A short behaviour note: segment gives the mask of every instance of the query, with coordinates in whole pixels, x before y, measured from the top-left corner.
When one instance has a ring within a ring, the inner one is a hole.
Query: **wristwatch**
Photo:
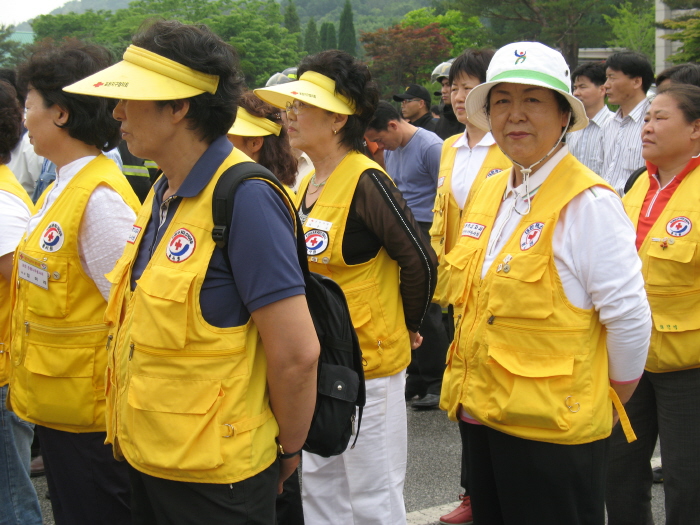
[[[284,449],[279,441],[277,441],[278,454],[278,458],[284,460],[289,459],[296,456],[301,454],[302,450],[303,449],[299,449],[298,451],[290,453],[285,453]]]

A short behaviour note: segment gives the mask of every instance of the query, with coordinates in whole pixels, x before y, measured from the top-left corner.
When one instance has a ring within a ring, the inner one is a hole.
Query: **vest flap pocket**
[[[468,248],[462,245],[458,244],[445,256],[445,260],[448,265],[458,269],[459,270],[464,270],[468,263],[472,258],[476,250],[475,248]]]
[[[511,373],[517,376],[535,378],[542,378],[560,376],[572,376],[575,359],[573,355],[567,356],[547,354],[537,354],[516,352],[495,346],[490,346],[488,352],[489,357],[497,361],[500,365]]]
[[[123,256],[119,259],[118,259],[113,269],[108,273],[104,275],[108,282],[114,285],[119,283],[129,264],[130,264],[131,258]]]
[[[694,257],[696,249],[696,243],[679,240],[675,240],[674,244],[668,244],[664,250],[663,243],[655,242],[648,249],[648,256],[646,282],[650,286],[679,287],[693,286],[695,277],[695,266]]]
[[[445,257],[445,263],[443,273],[438,275],[447,281],[445,292],[446,303],[460,306],[467,301],[472,281],[472,269],[478,254],[482,253],[480,249],[457,244]]]
[[[349,301],[348,306],[350,310],[352,324],[356,331],[362,353],[363,365],[365,372],[373,370],[377,368],[381,365],[382,358],[381,354],[382,350],[379,344],[379,338],[372,320],[372,313],[369,304],[365,303],[350,303]]]
[[[128,401],[129,405],[140,410],[178,414],[206,414],[217,401],[221,391],[220,381],[212,380],[193,381],[180,379],[176,381],[168,378],[161,378],[133,375],[129,384]]]
[[[658,259],[668,260],[683,263],[687,263],[691,261],[695,252],[696,246],[696,242],[689,242],[675,241],[673,245],[668,245],[665,249],[663,243],[659,242],[653,242],[649,248],[648,251],[649,256]]]
[[[491,282],[488,303],[488,309],[495,317],[502,317],[528,319],[546,319],[553,313],[553,296],[554,292],[550,279],[543,278],[549,263],[549,256],[532,254],[527,256],[515,256],[507,263],[502,263],[497,259],[493,264],[500,266],[501,270],[492,273],[493,277]],[[509,265],[508,272],[504,270]]]
[[[180,303],[186,302],[185,301],[192,282],[196,276],[196,273],[178,270],[174,271],[164,267],[157,266],[153,266],[148,273],[148,278],[138,280],[138,287],[145,293],[150,296]]]
[[[648,298],[651,308],[654,327],[658,332],[667,332],[671,333],[696,330],[700,329],[700,290],[693,293],[676,295],[672,294],[665,295],[649,294]]]
[[[344,366],[335,365],[327,363],[321,363],[318,384],[318,392],[320,394],[344,401],[353,402],[357,400],[359,388],[359,375],[353,370]]]
[[[549,260],[549,256],[540,254],[516,254],[509,262],[503,265],[500,271],[496,272],[497,277],[512,279],[529,283],[539,281],[547,268]],[[497,269],[500,263],[498,259],[493,262]],[[504,271],[507,264],[509,271]]]
[[[84,348],[66,347],[41,346],[29,343],[24,365],[29,372],[52,377],[93,377],[95,353],[95,347]]]

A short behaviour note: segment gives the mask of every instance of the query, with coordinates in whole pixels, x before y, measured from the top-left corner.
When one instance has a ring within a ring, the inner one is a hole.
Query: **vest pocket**
[[[545,319],[553,313],[553,290],[547,271],[550,258],[546,255],[531,254],[526,256],[514,256],[509,262],[508,272],[503,270],[495,272],[490,288],[488,303],[488,310],[497,317],[506,317],[532,319]],[[493,264],[502,265],[497,259]],[[503,263],[502,268],[507,265]]]
[[[472,282],[473,266],[477,261],[476,254],[480,254],[481,250],[458,244],[445,256],[445,273],[447,280],[447,287],[445,293],[447,302],[455,306],[459,306],[466,302],[468,297]]]
[[[223,464],[219,418],[219,411],[224,395],[219,380],[193,380],[160,378],[138,375],[131,375],[124,418],[125,432],[143,464],[158,468],[186,471],[214,469]]]
[[[488,349],[488,359],[484,367],[484,383],[488,402],[486,415],[489,420],[509,426],[529,427],[565,431],[570,427],[569,418],[572,408],[567,407],[567,398],[572,395],[573,380],[572,376],[575,362],[575,356],[522,353],[491,345]]]
[[[162,267],[154,266],[150,271],[148,277],[139,280],[134,293],[143,295],[141,297],[135,296],[132,330],[132,338],[135,343],[157,348],[180,349],[185,348],[188,322],[188,313],[187,296],[196,274],[191,272],[170,270]]]
[[[68,294],[67,275],[69,270],[68,259],[58,258],[52,255],[48,262],[49,279],[48,282],[49,289],[47,290],[22,280],[22,286],[27,286],[27,306],[28,310],[37,316],[41,317],[57,319],[64,318],[68,313]]]
[[[684,242],[680,240],[664,249],[660,243],[652,243],[647,252],[649,256],[647,266],[646,284],[654,286],[662,286],[666,287],[691,286],[695,279],[695,264],[694,257],[697,243],[691,242]]]
[[[649,293],[648,297],[651,308],[655,332],[652,336],[652,348],[650,352],[648,365],[654,370],[669,371],[694,367],[700,365],[700,357],[696,351],[700,337],[700,289],[689,293],[679,294],[661,294]]]
[[[438,244],[441,245],[444,241],[446,218],[444,214],[445,206],[445,201],[447,197],[443,192],[437,192],[434,207],[432,211],[434,215],[433,221],[429,233],[432,239],[435,237]],[[436,253],[440,253],[439,252],[436,248]],[[443,242],[440,242],[442,238]]]
[[[65,347],[28,343],[24,366],[27,371],[27,416],[48,426],[54,424],[80,426],[91,426],[95,421],[97,401],[103,399],[103,385],[96,385],[94,379],[95,357],[96,351],[104,351],[104,346],[92,347]]]
[[[382,359],[382,353],[381,344],[372,321],[372,314],[370,306],[364,302],[360,304],[349,304],[352,322],[357,334],[362,354],[364,370],[369,371],[376,369],[381,365]]]

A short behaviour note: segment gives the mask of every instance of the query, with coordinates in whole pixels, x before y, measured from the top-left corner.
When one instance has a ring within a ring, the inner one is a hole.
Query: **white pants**
[[[405,370],[394,375],[366,381],[367,399],[362,418],[359,437],[354,449],[349,448],[341,455],[327,459],[304,451],[302,465],[302,494],[305,525],[406,525],[406,519],[403,492],[407,461],[407,424],[404,392],[405,386]]]

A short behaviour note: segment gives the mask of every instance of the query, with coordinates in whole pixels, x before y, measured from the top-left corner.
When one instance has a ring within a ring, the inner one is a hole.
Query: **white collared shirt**
[[[644,124],[644,118],[650,104],[649,100],[645,97],[627,116],[622,117],[620,108],[606,123],[603,129],[603,142],[604,152],[603,159],[604,173],[599,173],[622,197],[624,193],[624,187],[631,174],[639,168],[645,166],[645,162],[642,156],[642,150],[641,131]]]
[[[297,158],[298,164],[298,168],[296,177],[294,185],[292,188],[295,193],[297,192],[301,182],[313,169],[314,171],[314,166],[307,154],[301,151],[301,155]]]
[[[107,300],[111,285],[103,275],[111,271],[122,253],[136,217],[136,215],[117,192],[108,186],[99,185],[90,196],[82,218],[78,235],[78,245],[80,260],[85,273],[94,281],[103,297]],[[28,236],[33,231],[50,209],[72,178],[96,156],[86,156],[70,163],[57,171],[55,182],[47,192],[42,208],[28,221],[26,229]],[[70,236],[74,232],[65,232]]]
[[[589,119],[589,123],[584,129],[567,134],[566,142],[570,152],[583,164],[596,173],[602,176],[603,168],[603,128],[607,121],[615,115],[604,105],[598,113],[593,118]]]
[[[490,146],[494,145],[495,141],[491,132],[487,132],[481,140],[472,148],[468,145],[467,130],[455,142],[452,147],[457,149],[455,160],[452,173],[451,191],[460,209],[463,209],[472,186],[481,167],[488,153]]]
[[[563,208],[554,230],[553,245],[554,261],[567,298],[572,305],[584,309],[595,308],[602,324],[606,327],[610,379],[619,383],[637,380],[642,374],[646,360],[651,332],[651,316],[641,271],[641,263],[635,247],[636,231],[625,213],[620,199],[614,192],[596,186],[576,196]],[[524,184],[514,188],[512,172],[490,236],[482,273],[482,279],[514,232],[527,208]],[[528,179],[528,194],[536,201],[538,190],[555,167],[569,151],[565,145]]]

